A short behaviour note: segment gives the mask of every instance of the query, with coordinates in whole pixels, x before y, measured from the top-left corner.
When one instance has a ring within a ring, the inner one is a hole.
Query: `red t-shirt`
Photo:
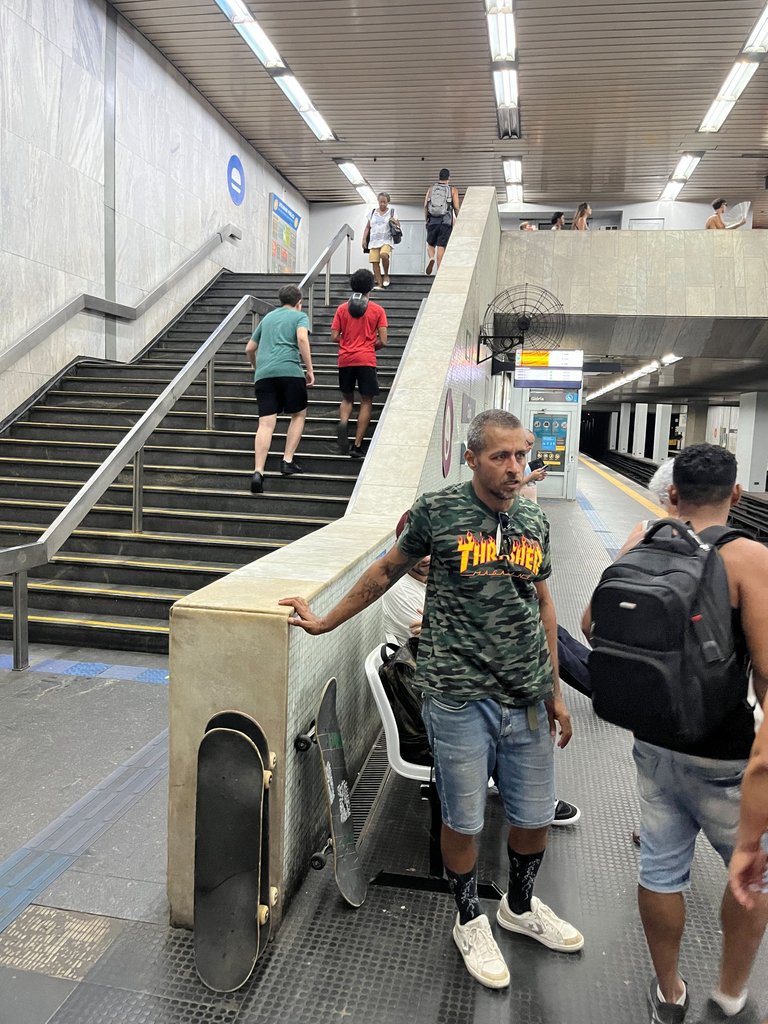
[[[375,344],[378,338],[378,327],[387,327],[387,318],[384,308],[369,300],[364,316],[357,319],[351,315],[345,302],[337,308],[332,324],[332,330],[340,332],[339,352],[338,363],[339,367],[356,366],[377,366]]]

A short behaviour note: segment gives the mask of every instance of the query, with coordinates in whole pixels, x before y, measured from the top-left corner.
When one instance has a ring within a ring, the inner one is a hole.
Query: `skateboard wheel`
[[[272,771],[264,771],[263,780],[264,778],[264,788],[269,789],[271,784],[272,778]]]
[[[273,751],[269,751],[269,769],[275,769],[277,764],[277,754]]]
[[[270,902],[273,907],[277,905],[279,898],[279,889],[273,885],[270,889]]]
[[[294,741],[294,747],[299,752],[306,752],[312,747],[312,738],[308,735],[303,734],[296,737]]]
[[[312,868],[316,870],[321,870],[325,867],[327,860],[326,854],[322,851],[319,851],[312,855],[310,863]]]
[[[258,910],[258,922],[260,926],[264,926],[268,922],[270,914],[270,907],[263,905],[259,905]]]

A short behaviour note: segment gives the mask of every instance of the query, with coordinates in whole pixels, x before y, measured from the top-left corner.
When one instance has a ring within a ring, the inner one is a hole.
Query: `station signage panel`
[[[531,350],[517,349],[515,356],[514,387],[542,390],[578,391],[583,386],[583,350]]]

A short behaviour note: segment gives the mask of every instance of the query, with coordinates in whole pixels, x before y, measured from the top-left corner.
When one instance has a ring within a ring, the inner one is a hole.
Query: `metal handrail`
[[[226,240],[242,239],[242,232],[234,224],[228,223],[213,235],[154,289],[135,307],[119,303],[86,293],[82,293],[55,311],[0,354],[0,375],[16,362],[80,312],[93,313],[109,318],[124,321],[134,321],[140,318],[164,295],[211,252]]]
[[[350,274],[351,260],[351,242],[355,235],[354,229],[348,224],[344,224],[327,246],[300,282],[299,287],[302,291],[308,286],[308,314],[311,331],[313,324],[313,314],[314,286],[324,268],[325,270],[325,306],[330,305],[331,261],[333,256],[345,238],[347,239],[346,262],[346,273]]]
[[[154,430],[201,373],[206,371],[206,430],[214,430],[214,361],[217,352],[247,315],[252,313],[254,330],[258,318],[276,307],[251,295],[245,295],[200,347],[89,479],[36,541],[0,550],[0,575],[13,575],[13,670],[20,671],[28,666],[28,621],[27,570],[46,564],[57,552],[124,468],[134,459],[132,510],[132,529],[136,534],[142,531],[144,447]]]

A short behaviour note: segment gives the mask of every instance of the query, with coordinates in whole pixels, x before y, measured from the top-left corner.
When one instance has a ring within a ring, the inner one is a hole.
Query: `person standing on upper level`
[[[393,243],[392,224],[399,228],[400,224],[394,209],[390,205],[390,194],[381,191],[378,195],[378,205],[368,216],[362,239],[363,250],[369,252],[369,260],[376,282],[374,290],[390,287],[389,269]]]
[[[551,220],[551,230],[563,230],[565,225],[565,219],[563,211],[558,211],[553,214]]]
[[[582,202],[574,215],[572,226],[572,230],[577,231],[585,231],[589,230],[588,218],[592,216],[592,210],[588,202]]]
[[[339,453],[358,459],[364,458],[363,441],[371,419],[373,398],[379,393],[376,350],[387,345],[387,317],[384,308],[368,299],[368,295],[373,288],[374,278],[370,271],[361,269],[351,275],[350,283],[353,293],[351,299],[337,308],[331,327],[331,341],[339,345],[339,387],[342,394],[337,435]],[[360,404],[354,445],[350,451],[348,425],[353,408],[356,387],[360,395]]]
[[[428,256],[429,256],[425,274],[431,275],[436,262],[439,269],[456,217],[459,212],[459,198],[457,189],[450,184],[450,172],[446,167],[439,171],[439,180],[428,189],[424,203],[426,222]]]
[[[712,204],[715,213],[708,218],[705,225],[705,229],[726,230],[730,230],[738,228],[742,226],[747,222],[744,216],[738,221],[732,224],[726,224],[723,218],[728,205],[725,199],[718,198]]]

